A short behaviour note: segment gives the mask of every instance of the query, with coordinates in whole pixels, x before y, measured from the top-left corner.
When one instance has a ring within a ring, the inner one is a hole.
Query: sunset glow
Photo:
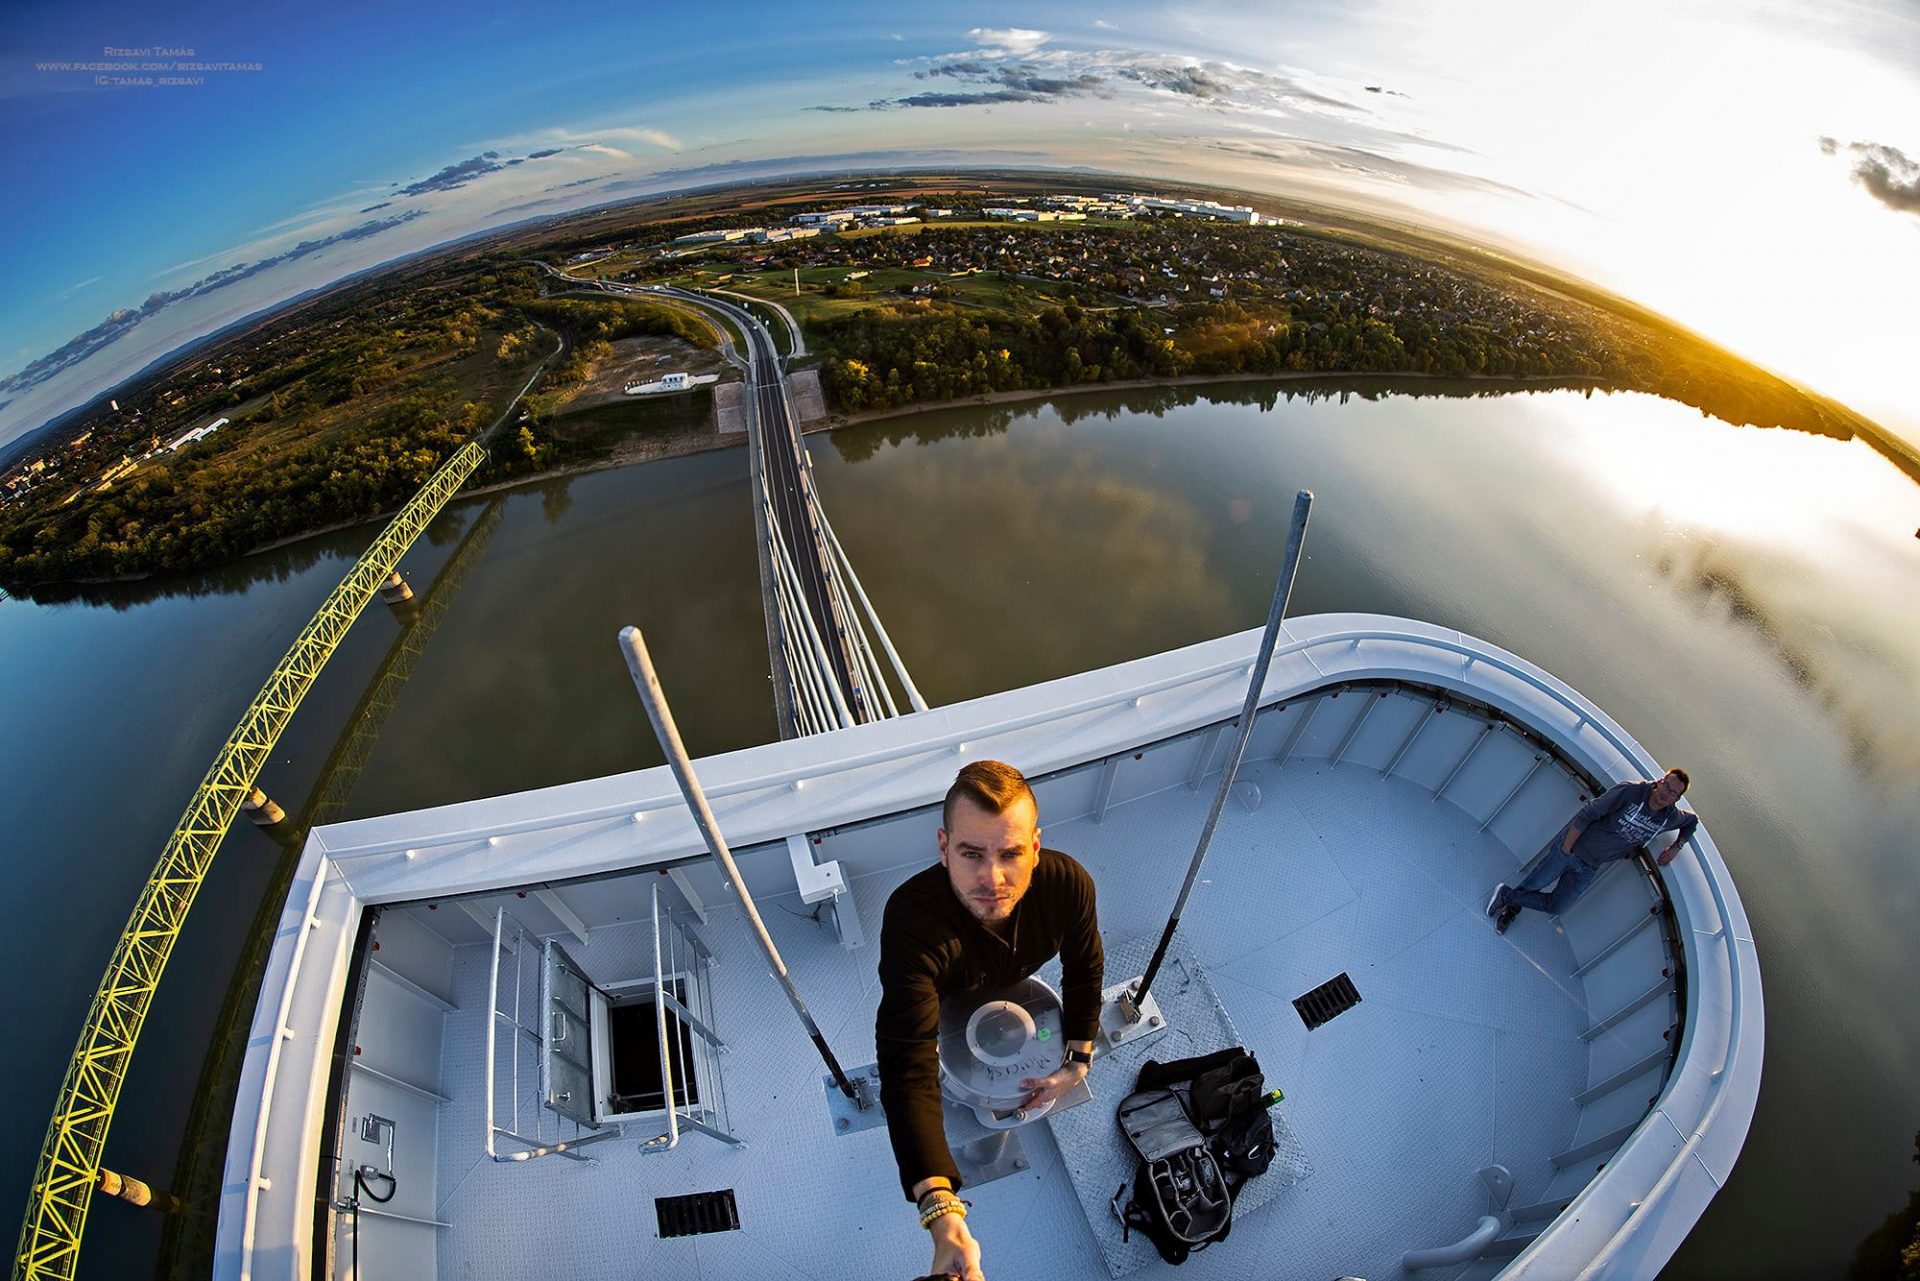
[[[1017,10],[957,6],[758,8],[731,21],[721,54],[695,12],[584,12],[593,50],[533,12],[505,12],[476,27],[469,16],[346,11],[311,30],[240,9],[182,20],[166,38],[253,71],[207,73],[196,87],[113,87],[61,67],[100,55],[152,20],[108,4],[66,8],[11,23],[3,97],[16,142],[0,163],[13,200],[1,214],[12,290],[0,321],[0,442],[199,335],[327,280],[495,225],[732,176],[922,165],[1077,166],[1361,206],[1511,247],[1611,287],[1920,441],[1920,417],[1903,386],[1920,323],[1899,282],[1920,279],[1920,18],[1901,3],[1814,8],[1711,0],[1679,7],[1646,0],[1568,8],[1392,0],[1358,8],[1125,5],[1048,23]],[[102,320],[219,273],[233,282],[96,334]]]

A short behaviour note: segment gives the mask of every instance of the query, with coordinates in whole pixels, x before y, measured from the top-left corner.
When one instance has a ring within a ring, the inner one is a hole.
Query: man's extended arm
[[[911,930],[894,917],[891,902],[882,929],[879,973],[883,990],[875,1026],[882,1101],[903,1188],[923,1213],[951,1194],[961,1181],[945,1139],[938,1083],[937,1041],[939,1001],[926,949],[913,940]],[[932,1273],[958,1276],[967,1281],[979,1281],[981,1253],[960,1212],[936,1216],[927,1223],[933,1246]]]
[[[882,991],[876,1022],[876,1043],[882,1102],[904,1194],[914,1200],[930,1178],[938,1177],[950,1188],[959,1186],[960,1178],[945,1139],[938,1081],[938,1033],[939,1000],[925,949],[915,945],[908,928],[896,921],[890,906],[882,931],[879,973]]]

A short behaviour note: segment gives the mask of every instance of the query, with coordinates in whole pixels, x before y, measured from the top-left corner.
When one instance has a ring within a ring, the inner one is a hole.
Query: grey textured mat
[[[1117,1278],[1159,1258],[1153,1244],[1137,1232],[1127,1238],[1111,1204],[1116,1191],[1133,1179],[1136,1161],[1115,1120],[1114,1107],[1132,1090],[1141,1065],[1150,1059],[1166,1062],[1244,1043],[1195,956],[1176,935],[1152,992],[1170,1026],[1166,1033],[1132,1042],[1097,1058],[1087,1080],[1096,1097],[1090,1102],[1047,1119],[1075,1193],[1111,1276]],[[1304,1144],[1286,1120],[1287,1102],[1272,1109],[1276,1152],[1268,1172],[1247,1182],[1237,1198],[1234,1214],[1236,1233],[1247,1216],[1308,1176],[1311,1168]],[[1109,985],[1136,977],[1144,970],[1157,936],[1108,947],[1105,971]],[[1057,961],[1041,971],[1049,983],[1059,983]],[[1286,1089],[1288,1083],[1270,1079],[1268,1085]],[[1261,1047],[1245,1046],[1258,1058]]]

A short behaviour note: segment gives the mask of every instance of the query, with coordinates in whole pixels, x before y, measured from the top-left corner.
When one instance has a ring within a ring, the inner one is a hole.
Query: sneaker
[[[1508,905],[1501,908],[1495,919],[1495,928],[1497,934],[1504,934],[1514,919],[1518,916],[1520,909],[1517,905]]]
[[[1496,916],[1504,905],[1509,888],[1506,883],[1499,883],[1494,889],[1487,904],[1485,911],[1488,916]]]

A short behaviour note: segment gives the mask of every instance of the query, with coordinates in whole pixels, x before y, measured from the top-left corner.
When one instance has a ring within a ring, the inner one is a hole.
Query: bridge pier
[[[255,825],[263,829],[275,827],[287,821],[287,815],[281,806],[272,800],[260,789],[255,786],[247,798],[242,801],[241,810]]]
[[[396,569],[379,588],[380,597],[388,606],[397,620],[404,624],[410,624],[419,617],[420,606],[411,587]]]
[[[157,1191],[144,1181],[103,1167],[98,1170],[97,1188],[100,1192],[139,1207],[151,1208],[167,1214],[177,1213],[183,1205],[178,1197],[166,1191]]]

